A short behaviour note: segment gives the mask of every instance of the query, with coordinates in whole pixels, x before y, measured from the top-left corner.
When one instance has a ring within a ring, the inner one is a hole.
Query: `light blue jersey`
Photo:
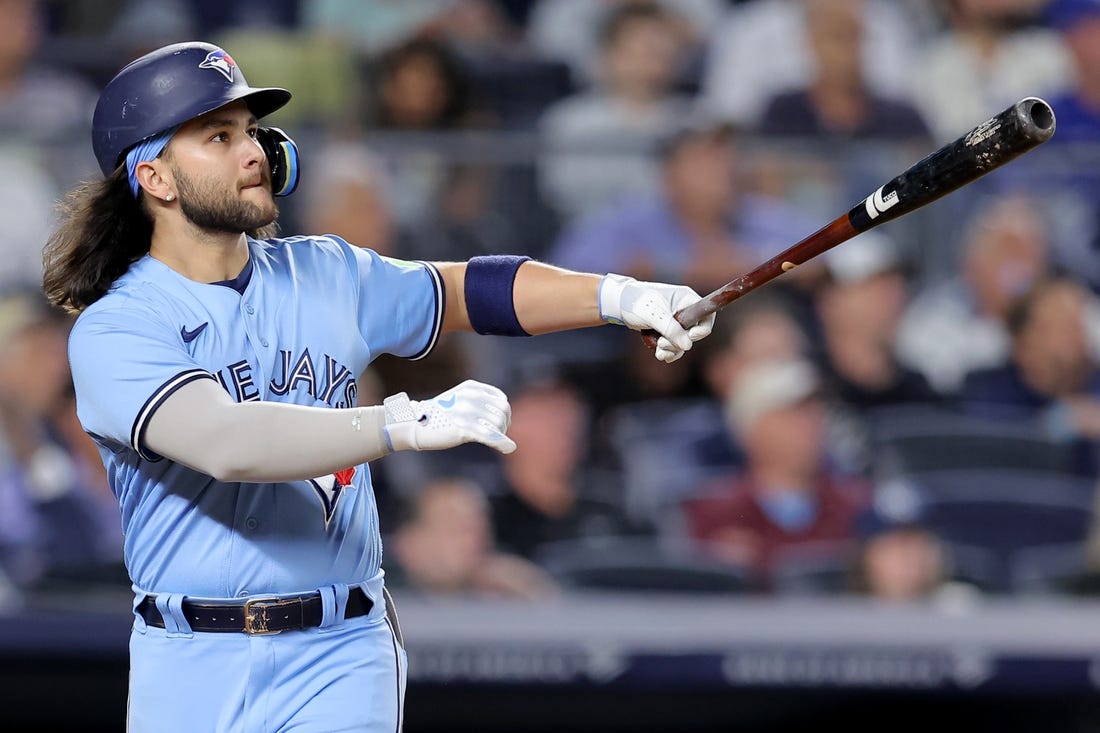
[[[382,352],[415,359],[428,354],[440,334],[443,311],[442,281],[432,265],[394,261],[331,236],[249,241],[250,262],[234,283],[194,283],[148,255],[133,263],[108,294],[82,312],[71,333],[70,352],[80,421],[97,443],[122,510],[126,562],[134,584],[135,602],[153,594],[165,627],[149,626],[137,612],[131,642],[129,726],[130,733],[214,730],[236,733],[280,731],[395,731],[401,728],[405,654],[386,618],[377,512],[366,464],[312,480],[276,484],[226,483],[149,452],[142,438],[156,409],[183,385],[198,379],[216,379],[236,401],[267,400],[308,406],[353,407],[357,399],[356,377]],[[324,611],[321,626],[273,636],[193,632],[182,601],[297,594],[318,591]],[[355,587],[362,588],[374,604],[365,616],[344,620],[344,608]]]
[[[127,564],[136,592],[222,598],[301,592],[332,585],[381,584],[381,542],[369,471],[366,464],[315,480],[272,484],[226,483],[150,453],[143,443],[144,431],[159,405],[183,385],[198,379],[216,379],[236,401],[259,400],[338,408],[356,405],[356,377],[382,352],[415,359],[426,355],[436,342],[442,325],[443,297],[440,275],[430,264],[395,261],[331,236],[248,241],[251,261],[236,286],[192,282],[154,258],[145,255],[118,279],[110,292],[83,312],[71,332],[70,347],[79,419],[98,444],[122,512]]]

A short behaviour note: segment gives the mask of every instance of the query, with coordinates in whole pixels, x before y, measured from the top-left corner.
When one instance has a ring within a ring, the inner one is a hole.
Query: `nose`
[[[246,168],[251,168],[257,166],[262,162],[266,160],[266,157],[262,147],[257,139],[252,137],[247,138],[244,164]]]

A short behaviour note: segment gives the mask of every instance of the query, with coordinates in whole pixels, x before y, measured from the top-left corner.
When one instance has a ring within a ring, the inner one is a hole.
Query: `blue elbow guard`
[[[468,318],[475,331],[481,335],[531,336],[520,325],[515,311],[513,299],[513,286],[518,268],[530,257],[511,255],[491,255],[471,258],[467,264],[464,283],[464,291]]]

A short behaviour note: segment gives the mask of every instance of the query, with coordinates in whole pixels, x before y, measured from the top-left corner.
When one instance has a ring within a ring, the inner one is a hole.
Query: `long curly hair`
[[[82,183],[67,194],[58,205],[59,225],[50,237],[43,251],[44,273],[43,290],[50,303],[69,312],[80,312],[106,294],[116,279],[125,273],[131,264],[150,251],[152,221],[141,200],[133,196],[129,187],[125,165],[120,167],[107,179]]]

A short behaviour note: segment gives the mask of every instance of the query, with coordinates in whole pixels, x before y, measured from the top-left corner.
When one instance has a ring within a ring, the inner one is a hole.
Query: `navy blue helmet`
[[[253,114],[259,119],[284,106],[292,96],[287,90],[279,88],[254,88],[249,86],[242,72],[230,55],[215,45],[199,42],[186,42],[163,47],[138,58],[123,68],[107,85],[100,96],[93,116],[93,149],[104,176],[110,176],[122,162],[127,151],[141,141],[234,101],[244,100]]]

